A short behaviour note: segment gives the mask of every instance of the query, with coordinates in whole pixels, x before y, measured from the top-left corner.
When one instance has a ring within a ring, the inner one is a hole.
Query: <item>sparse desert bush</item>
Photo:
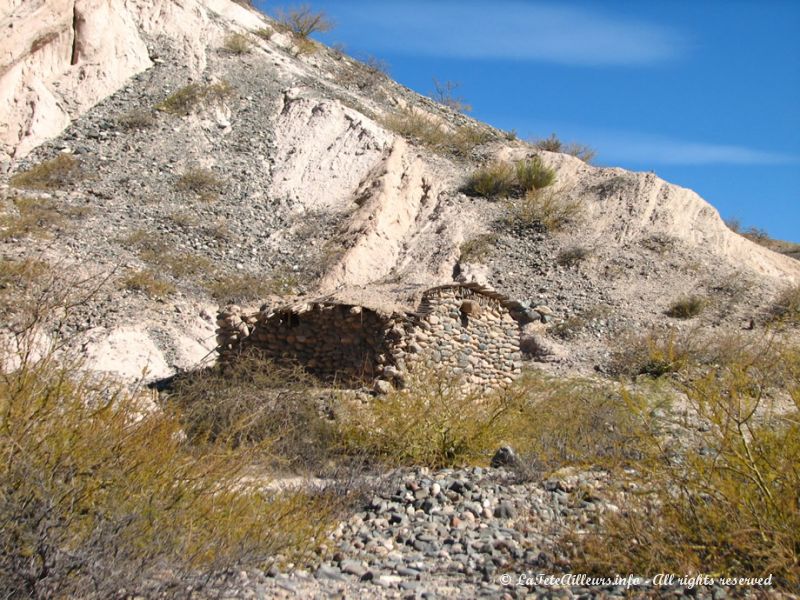
[[[629,376],[646,375],[656,378],[669,374],[676,373],[687,368],[698,354],[697,346],[700,341],[687,334],[679,334],[672,330],[666,331],[655,330],[642,334],[630,333],[621,337],[617,347],[612,350],[610,368],[612,374]]]
[[[637,461],[643,453],[642,438],[649,424],[642,417],[645,408],[668,402],[668,396],[664,391],[651,386],[645,395],[628,393],[611,383],[579,378],[556,378],[530,371],[513,384],[517,394],[524,400],[518,416],[517,445],[521,461],[520,470],[529,474],[553,471],[566,466],[600,466],[607,469],[623,467]]]
[[[778,321],[787,324],[791,324],[795,325],[800,324],[800,285],[795,285],[786,288],[777,296],[771,308],[770,315],[772,321]]]
[[[233,95],[233,88],[225,81],[212,84],[205,84],[191,83],[179,89],[156,105],[156,109],[173,115],[188,115],[203,106],[221,103]]]
[[[61,206],[53,200],[46,198],[18,196],[11,199],[15,215],[10,209],[8,213],[0,213],[0,239],[18,238],[26,236],[45,237],[54,231],[65,230],[71,218],[79,218],[85,215],[87,210],[68,206]]]
[[[515,164],[516,174],[516,182],[519,187],[526,191],[539,190],[552,185],[556,179],[556,175],[555,170],[546,166],[539,156],[534,158],[519,161]]]
[[[506,203],[506,208],[510,221],[528,227],[536,226],[550,232],[558,231],[567,225],[576,221],[580,218],[583,208],[580,202],[567,197],[557,190],[550,189],[528,191],[522,198],[509,199]]]
[[[660,572],[711,573],[728,577],[773,577],[772,585],[782,590],[796,590],[800,582],[800,496],[800,471],[796,468],[800,461],[800,349],[786,346],[779,349],[780,359],[751,362],[752,355],[708,367],[703,375],[682,386],[693,410],[709,423],[700,431],[700,440],[679,449],[659,436],[651,437],[647,452],[629,478],[637,490],[618,513],[609,515],[595,534],[582,537],[583,551],[572,566],[595,574]],[[769,382],[781,379],[796,405],[790,409],[776,410],[769,399]]]
[[[124,130],[142,130],[150,128],[156,124],[156,118],[150,110],[140,109],[134,109],[119,116],[116,121],[118,126]]]
[[[708,299],[698,296],[688,296],[675,301],[670,305],[665,314],[673,318],[684,319],[689,319],[698,316],[704,310],[708,303]]]
[[[177,190],[194,193],[200,199],[204,201],[211,201],[217,198],[225,183],[220,179],[209,169],[198,167],[192,167],[187,169],[181,174],[176,183]]]
[[[390,115],[382,121],[385,126],[396,133],[426,146],[435,152],[463,157],[468,157],[474,149],[487,141],[490,136],[487,131],[475,126],[466,125],[453,129],[447,128],[423,113],[412,108],[406,108],[398,112]]]
[[[287,467],[319,467],[334,451],[335,440],[332,422],[322,417],[314,393],[315,381],[300,368],[281,367],[254,355],[240,356],[235,363],[184,375],[176,381],[168,395],[168,401],[178,408],[185,432],[191,439],[212,440],[233,434],[232,442],[237,445],[251,445],[269,442],[270,455],[278,462]]]
[[[222,50],[227,53],[235,55],[242,55],[250,53],[252,50],[252,42],[246,35],[239,33],[230,33],[225,38],[222,46]]]
[[[166,238],[157,235],[145,229],[137,229],[120,241],[129,248],[137,253],[140,259],[161,276],[168,275],[180,279],[190,276],[203,276],[199,279],[204,280],[207,275],[213,272],[213,263],[204,256],[185,251],[175,250]]]
[[[230,432],[225,432],[214,442],[199,439],[194,447],[185,440],[180,419],[170,410],[143,409],[142,404],[109,384],[76,375],[78,365],[59,363],[52,354],[36,362],[25,362],[17,369],[0,376],[0,587],[8,597],[42,598],[63,597],[102,598],[139,595],[150,597],[166,595],[187,573],[218,573],[235,567],[262,566],[280,553],[289,557],[301,557],[321,540],[332,520],[335,503],[328,495],[303,492],[267,492],[247,481],[242,473],[257,457],[256,448],[232,448]]]
[[[460,245],[460,252],[459,261],[468,263],[471,262],[483,262],[491,253],[498,240],[498,236],[493,233],[486,233],[467,240]]]
[[[434,91],[432,95],[432,99],[441,104],[448,107],[457,112],[466,113],[470,112],[472,108],[469,104],[465,103],[463,98],[456,95],[456,91],[460,87],[459,83],[451,81],[440,81],[433,77]]]
[[[365,406],[342,403],[337,412],[337,428],[344,450],[351,453],[364,454],[388,465],[424,465],[434,468],[487,462],[493,452],[506,441],[514,426],[516,398],[501,391],[489,395],[464,390],[460,381],[446,373],[419,369],[409,376],[407,390],[395,390]]]
[[[587,146],[576,143],[564,143],[553,133],[550,137],[543,139],[535,140],[533,143],[536,148],[547,151],[568,154],[574,156],[587,163],[591,163],[596,155],[595,150]]]
[[[498,161],[489,164],[476,170],[470,177],[465,187],[465,192],[471,195],[489,198],[507,197],[512,194],[516,186],[515,170],[511,164],[504,162]]]
[[[597,305],[577,314],[571,316],[561,322],[554,325],[551,329],[552,334],[562,339],[567,340],[575,338],[581,331],[585,330],[592,321],[609,319],[608,318],[613,312],[609,306],[603,305]]]
[[[311,55],[316,53],[319,49],[317,42],[310,38],[302,37],[297,39],[295,43],[295,56]]]
[[[81,176],[80,161],[70,154],[60,154],[54,158],[42,162],[24,171],[13,175],[10,179],[10,183],[13,187],[46,191],[67,188],[73,185]]]
[[[129,275],[124,279],[123,284],[127,289],[142,292],[153,298],[163,298],[175,292],[175,286],[169,282],[163,279],[151,269],[143,269],[135,272]]]
[[[589,249],[582,246],[571,246],[560,251],[556,259],[557,264],[562,266],[573,267],[578,265],[585,261],[589,257],[591,253]]]
[[[256,35],[256,36],[266,41],[270,40],[274,34],[274,30],[270,28],[260,28],[252,32]]]
[[[554,184],[556,177],[555,171],[544,164],[538,156],[511,163],[500,161],[496,161],[480,168],[473,173],[468,180],[464,190],[467,194],[491,198],[517,196],[543,189]]]
[[[323,11],[313,11],[309,5],[305,4],[300,6],[287,9],[279,9],[276,13],[276,19],[280,25],[300,38],[306,38],[313,33],[330,31],[334,27],[333,23]]]

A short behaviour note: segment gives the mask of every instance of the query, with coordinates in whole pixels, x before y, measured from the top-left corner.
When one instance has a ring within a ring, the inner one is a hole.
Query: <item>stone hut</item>
[[[298,364],[324,380],[348,383],[382,381],[401,386],[406,372],[418,364],[437,366],[462,377],[469,384],[488,387],[510,383],[521,370],[520,327],[525,321],[525,308],[492,290],[473,284],[450,284],[426,290],[420,294],[413,308],[403,308],[348,302],[329,297],[272,309],[265,307],[258,313],[244,314],[238,306],[225,307],[218,316],[218,351],[222,361],[234,360],[240,353],[255,350],[279,364]]]

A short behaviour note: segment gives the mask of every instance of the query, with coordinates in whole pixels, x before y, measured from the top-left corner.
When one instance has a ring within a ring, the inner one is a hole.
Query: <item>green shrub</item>
[[[665,314],[673,318],[684,319],[692,318],[698,316],[706,307],[708,302],[705,298],[697,296],[690,296],[676,300],[670,305]]]
[[[250,53],[252,50],[252,43],[248,36],[240,33],[230,33],[225,38],[222,46],[222,50],[227,53],[235,55],[242,55]]]
[[[173,115],[188,115],[203,106],[221,103],[233,95],[233,88],[225,81],[213,84],[204,84],[192,83],[179,89],[156,105],[156,109]]]
[[[477,391],[465,391],[460,381],[446,373],[419,369],[407,378],[407,390],[396,390],[365,405],[341,402],[337,412],[337,430],[345,452],[367,455],[387,465],[422,465],[435,468],[469,464],[486,463],[494,451],[506,441],[515,424],[515,398],[500,391],[489,395],[484,395]]]
[[[497,161],[480,168],[471,175],[465,187],[465,192],[472,195],[490,198],[517,196],[543,189],[554,184],[557,175],[554,170],[544,165],[539,156],[512,163]]]
[[[80,161],[70,154],[60,154],[54,158],[40,163],[23,172],[13,175],[10,179],[10,183],[13,187],[38,190],[52,190],[68,188],[78,181],[81,176]]]
[[[281,26],[295,35],[301,38],[306,38],[313,33],[318,32],[326,32],[332,30],[334,25],[324,12],[320,11],[314,12],[309,5],[304,4],[298,7],[294,7],[289,9],[279,9],[276,14],[276,18]]]
[[[515,172],[513,167],[509,163],[503,162],[494,162],[480,168],[472,173],[465,187],[465,192],[471,195],[489,198],[507,197],[512,194],[516,186]]]
[[[530,159],[518,161],[515,165],[516,171],[516,182],[519,187],[526,191],[537,190],[550,186],[556,181],[556,174],[554,169],[547,167],[539,157],[534,157]]]
[[[180,420],[171,410],[153,410],[104,382],[76,376],[76,364],[60,364],[51,354],[38,362],[23,362],[21,367],[0,377],[0,587],[8,597],[64,597],[103,598],[129,596],[163,597],[184,585],[180,579],[191,573],[219,573],[230,569],[264,566],[281,554],[290,560],[305,556],[324,536],[333,519],[336,504],[329,495],[304,492],[267,492],[243,475],[264,448],[233,448],[227,431],[214,442],[200,440],[194,446],[185,441]]]

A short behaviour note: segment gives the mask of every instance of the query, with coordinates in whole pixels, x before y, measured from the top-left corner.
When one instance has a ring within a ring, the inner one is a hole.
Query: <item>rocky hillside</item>
[[[4,259],[39,256],[61,267],[113,274],[105,290],[71,327],[90,330],[90,342],[83,347],[96,368],[127,376],[164,376],[205,359],[214,348],[214,314],[219,304],[277,302],[291,296],[342,293],[379,294],[403,305],[421,288],[463,279],[487,283],[510,297],[550,307],[554,315],[540,359],[565,370],[601,369],[612,341],[628,329],[675,321],[664,314],[680,298],[701,297],[705,309],[690,325],[740,327],[742,321],[756,320],[780,287],[800,280],[800,264],[729,231],[715,209],[693,192],[644,173],[591,166],[572,156],[541,151],[400,86],[375,67],[283,31],[261,13],[228,0],[74,0],[14,2],[0,13],[6,37],[0,46],[0,159],[3,165]],[[465,194],[466,178],[480,166],[499,160],[513,161],[536,155],[557,172],[554,197],[571,212],[558,231],[513,220],[513,202]],[[21,227],[32,204],[46,207],[50,217],[35,219],[36,227]]]

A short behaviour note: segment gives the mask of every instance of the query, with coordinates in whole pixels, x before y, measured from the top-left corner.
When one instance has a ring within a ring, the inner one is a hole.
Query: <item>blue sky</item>
[[[342,43],[348,53],[357,57],[372,55],[389,62],[391,77],[424,94],[432,93],[434,77],[461,83],[458,92],[473,108],[472,116],[504,129],[514,129],[521,138],[545,137],[554,132],[564,141],[580,141],[598,150],[596,164],[655,172],[669,181],[692,188],[717,207],[725,218],[737,217],[746,226],[764,228],[773,236],[800,243],[800,0],[737,0],[586,1],[462,0],[318,0],[310,5],[331,15],[337,28],[317,38],[327,43]],[[260,7],[268,11],[278,3],[261,2]]]

